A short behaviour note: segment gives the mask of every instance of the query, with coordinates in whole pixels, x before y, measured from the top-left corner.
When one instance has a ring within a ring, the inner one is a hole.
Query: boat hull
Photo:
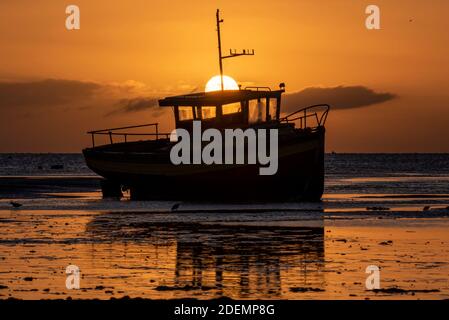
[[[88,167],[108,181],[110,185],[122,186],[130,190],[132,199],[186,200],[205,201],[223,200],[234,201],[320,201],[324,188],[324,143],[325,131],[323,127],[314,132],[297,134],[284,141],[280,140],[279,145],[278,172],[273,175],[259,175],[260,164],[254,165],[173,165],[169,159],[169,148],[164,152],[135,152],[121,149],[119,145],[114,148],[97,147],[83,150]]]

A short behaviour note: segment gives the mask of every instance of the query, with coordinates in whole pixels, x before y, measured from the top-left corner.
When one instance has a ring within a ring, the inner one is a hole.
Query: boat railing
[[[243,88],[245,89],[243,90],[247,90],[262,91],[271,91],[271,88],[266,86],[248,86]]]
[[[319,105],[314,105],[303,108],[296,111],[280,119],[281,122],[291,123],[299,120],[300,129],[310,128],[313,129],[324,126],[329,112],[330,106],[326,104],[317,104]],[[316,126],[307,125],[307,118],[312,118],[315,120]]]
[[[124,142],[128,142],[128,136],[142,136],[155,137],[155,140],[162,138],[168,139],[170,137],[170,133],[160,133],[158,123],[151,123],[147,124],[131,126],[112,128],[97,130],[86,132],[91,135],[92,141],[92,147],[95,147],[95,135],[104,135],[109,136],[109,140],[110,144],[114,143],[113,136],[121,136]],[[131,129],[143,128],[145,127],[150,127],[154,128],[155,132],[150,133],[128,132],[118,132],[116,131]]]

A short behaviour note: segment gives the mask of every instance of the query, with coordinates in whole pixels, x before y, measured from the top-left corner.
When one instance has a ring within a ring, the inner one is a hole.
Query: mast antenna
[[[249,49],[244,49],[240,52],[234,49],[234,50],[230,49],[229,54],[224,56],[222,54],[221,44],[220,23],[222,23],[225,21],[222,19],[220,19],[220,14],[219,9],[217,9],[216,14],[216,18],[217,32],[218,40],[219,62],[220,74],[221,86],[221,90],[224,91],[223,70],[223,60],[229,58],[231,58],[244,55],[254,55],[254,49],[248,50]]]

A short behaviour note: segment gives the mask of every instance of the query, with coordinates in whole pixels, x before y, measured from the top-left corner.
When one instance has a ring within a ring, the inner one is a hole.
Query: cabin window
[[[249,123],[257,123],[266,121],[266,107],[264,99],[259,99],[261,100],[250,100],[249,103]]]
[[[192,107],[179,107],[179,120],[182,121],[189,120],[193,120],[193,112]]]
[[[215,118],[216,116],[216,107],[202,107],[201,109],[202,115],[202,119],[206,119]]]
[[[241,112],[241,104],[239,101],[238,103],[234,103],[228,104],[222,106],[222,114],[224,115],[237,113]],[[216,106],[206,107],[203,106],[201,109],[201,113],[202,119],[208,119],[215,118],[216,116]]]
[[[241,112],[241,105],[239,101],[238,103],[234,103],[228,104],[222,106],[222,112],[225,116],[225,114],[229,114]]]
[[[277,100],[276,98],[272,98],[270,99],[269,100],[269,112],[270,120],[275,120],[276,118],[277,112]]]

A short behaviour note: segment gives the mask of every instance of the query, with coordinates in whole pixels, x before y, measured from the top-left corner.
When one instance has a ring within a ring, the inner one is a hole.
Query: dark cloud
[[[143,84],[132,80],[122,83],[113,83],[113,84],[71,80],[57,79],[44,79],[46,80],[17,82],[11,81],[0,81],[0,108],[6,108],[9,110],[17,110],[23,117],[31,115],[36,116],[51,107],[61,107],[83,110],[94,108],[98,110],[102,110],[103,114],[107,116],[119,114],[136,112],[150,109],[154,113],[162,112],[154,107],[158,105],[158,99],[155,97],[147,97],[149,88]]]
[[[363,86],[340,86],[327,88],[319,87],[310,87],[298,92],[285,95],[283,99],[283,112],[293,112],[302,107],[318,104],[329,104],[334,109],[344,109],[357,108],[382,103],[394,99],[396,95],[389,93],[379,93]]]
[[[45,80],[22,82],[0,82],[0,108],[17,109],[26,114],[30,112],[39,114],[42,108],[60,106],[82,110],[93,106],[97,109],[102,109],[103,114],[107,116],[132,113],[142,111],[150,111],[153,115],[163,113],[162,108],[158,108],[158,95],[153,95],[145,85],[134,81],[118,84],[105,84],[83,81],[56,79],[45,79]],[[362,86],[341,86],[329,88],[311,87],[298,92],[284,95],[283,111],[289,113],[305,106],[323,103],[330,104],[333,109],[343,109],[356,108],[381,103],[395,98],[395,94],[387,93],[379,93]]]
[[[150,97],[137,97],[139,98],[126,99],[122,99],[116,104],[115,108],[116,109],[106,114],[111,115],[123,113],[129,113],[152,109],[152,111],[155,111],[155,107],[158,107],[158,98]]]
[[[86,82],[70,80],[50,79],[27,82],[0,82],[0,108],[5,108],[45,106],[64,105],[83,99],[88,99],[93,97],[98,89],[101,89],[101,85],[91,82]]]

